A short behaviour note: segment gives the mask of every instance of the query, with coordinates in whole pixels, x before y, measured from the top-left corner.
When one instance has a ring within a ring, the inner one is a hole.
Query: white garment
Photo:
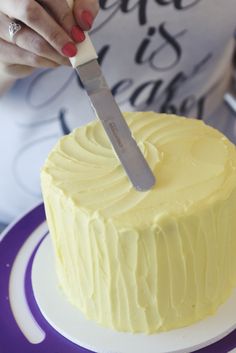
[[[224,91],[228,84],[231,71],[231,64],[234,47],[234,32],[236,25],[236,0],[130,0],[100,0],[101,9],[91,34],[92,39],[99,54],[104,73],[122,110],[150,110],[174,112],[178,114],[204,117],[211,114],[221,102]],[[11,91],[0,99],[0,117],[1,121],[0,140],[1,157],[0,196],[0,222],[9,222],[21,212],[37,202],[41,198],[39,178],[40,169],[49,151],[61,135],[93,119],[94,115],[86,95],[72,69],[63,67],[53,70],[37,71],[31,77],[18,81]]]

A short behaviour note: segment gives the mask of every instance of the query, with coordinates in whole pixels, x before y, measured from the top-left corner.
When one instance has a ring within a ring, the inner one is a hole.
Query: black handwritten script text
[[[149,7],[153,7],[155,4],[158,12],[158,7],[169,6],[173,6],[171,7],[178,11],[183,11],[193,7],[197,5],[201,0],[137,0],[113,0],[115,1],[109,0],[100,0],[100,6],[101,10],[105,11],[108,15],[105,19],[99,26],[99,29],[108,22],[119,12],[123,13],[124,15],[136,11],[138,17],[138,21],[140,25],[144,25],[148,23],[148,19],[147,14]]]
[[[143,64],[148,62],[150,66],[153,70],[162,71],[169,70],[178,64],[181,59],[182,52],[182,48],[179,42],[179,38],[186,34],[187,30],[185,29],[181,30],[176,33],[171,33],[167,28],[165,23],[161,23],[158,29],[154,27],[149,27],[148,31],[147,36],[141,43],[136,52],[135,57],[135,64]],[[157,48],[153,49],[152,46],[152,41],[151,37],[153,38],[158,31],[160,38],[154,41],[160,43]],[[159,58],[162,53],[165,55],[165,59],[164,63],[160,64]]]

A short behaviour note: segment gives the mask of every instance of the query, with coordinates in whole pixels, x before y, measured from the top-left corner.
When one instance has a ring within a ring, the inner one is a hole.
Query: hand
[[[0,76],[8,76],[17,79],[31,74],[35,68],[50,68],[62,65],[69,65],[68,57],[72,57],[76,55],[77,51],[75,44],[84,40],[84,34],[83,30],[89,30],[99,10],[98,0],[74,0],[74,7],[72,11],[65,0],[8,0],[6,1],[0,0]],[[12,41],[9,35],[9,24],[13,21],[12,19],[18,20],[22,27],[14,36]]]

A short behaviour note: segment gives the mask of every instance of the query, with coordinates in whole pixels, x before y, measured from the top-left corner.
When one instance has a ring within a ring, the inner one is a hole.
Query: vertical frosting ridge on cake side
[[[127,113],[126,118],[134,136],[157,177],[157,185],[151,191],[142,193],[133,189],[117,159],[99,123],[95,122],[76,130],[72,134],[61,139],[49,156],[42,171],[42,187],[48,222],[55,250],[57,271],[61,287],[71,302],[75,305],[89,318],[115,330],[151,333],[188,325],[216,311],[219,305],[226,300],[236,283],[236,261],[234,256],[236,249],[236,155],[235,148],[223,135],[199,121],[149,112],[147,113]]]

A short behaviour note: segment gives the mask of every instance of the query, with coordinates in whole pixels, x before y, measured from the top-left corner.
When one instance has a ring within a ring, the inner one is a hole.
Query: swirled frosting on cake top
[[[231,173],[235,179],[236,158],[230,158],[235,155],[235,147],[222,135],[217,131],[208,127],[201,121],[173,116],[159,115],[150,112],[145,113],[126,113],[125,115],[134,137],[148,162],[157,179],[157,183],[153,189],[147,192],[138,192],[133,188],[111,146],[100,123],[96,121],[76,130],[71,134],[61,139],[54,150],[50,155],[43,170],[50,175],[53,180],[53,185],[79,206],[83,208],[88,212],[99,212],[103,218],[112,218],[117,222],[132,224],[143,223],[144,218],[148,224],[156,217],[166,212],[181,213],[189,210],[193,207],[201,207],[201,203],[221,194],[222,198],[232,189],[230,185]],[[144,216],[140,219],[140,211]]]
[[[76,306],[90,319],[117,330],[136,332],[156,332],[187,325],[215,312],[217,308],[229,295],[236,282],[236,148],[221,133],[198,120],[150,112],[140,113],[126,113],[125,117],[132,133],[156,177],[156,186],[147,192],[140,192],[133,188],[113,150],[100,122],[96,121],[75,130],[69,135],[61,138],[48,157],[42,171],[42,187],[47,217],[55,251],[57,272],[61,286],[69,299]]]

